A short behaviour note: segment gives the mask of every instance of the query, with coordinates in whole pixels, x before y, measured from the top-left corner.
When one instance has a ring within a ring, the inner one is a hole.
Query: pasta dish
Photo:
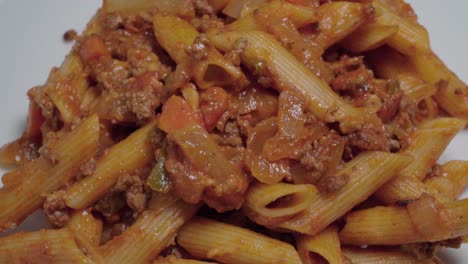
[[[52,69],[45,83],[28,90],[29,106],[28,121],[23,135],[0,148],[0,166],[10,169],[1,177],[0,200],[0,233],[13,230],[35,211],[42,210],[50,228],[32,232],[14,232],[0,237],[0,263],[157,263],[194,264],[198,263],[257,264],[444,263],[435,254],[444,247],[457,248],[468,239],[468,199],[459,199],[468,183],[468,161],[454,160],[441,164],[437,161],[452,139],[468,125],[468,86],[450,70],[431,49],[428,33],[418,20],[411,6],[402,0],[133,0],[103,0],[103,4],[80,35],[70,29],[63,38],[75,44],[61,66]]]

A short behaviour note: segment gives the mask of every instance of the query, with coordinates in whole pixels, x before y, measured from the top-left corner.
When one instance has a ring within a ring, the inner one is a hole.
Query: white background
[[[28,104],[26,92],[31,87],[44,83],[52,66],[59,66],[72,45],[62,43],[62,36],[65,31],[72,28],[81,31],[100,5],[101,0],[0,0],[0,145],[14,139],[22,133],[25,125]],[[454,0],[443,1],[437,0],[407,0],[412,4],[418,15],[421,23],[429,30],[432,46],[435,51],[445,62],[452,69],[466,82],[468,82],[468,17],[465,13],[468,9],[468,1]],[[442,161],[454,159],[461,159],[468,160],[468,130],[456,137],[442,157]],[[443,257],[450,263],[465,263],[464,259],[468,259],[468,245],[461,250],[453,251],[444,251]],[[34,229],[38,221],[34,219],[28,222],[26,229]]]

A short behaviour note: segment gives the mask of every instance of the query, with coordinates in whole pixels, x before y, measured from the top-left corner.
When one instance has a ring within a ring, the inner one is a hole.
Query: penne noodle
[[[286,18],[290,20],[297,29],[313,23],[317,21],[317,17],[316,10],[312,8],[293,4],[286,1],[274,0],[250,13],[240,18],[234,22],[226,26],[226,31],[254,31],[254,30],[267,32],[268,28],[266,24],[261,22],[275,19],[282,19]],[[281,9],[281,13],[276,12]]]
[[[468,161],[450,161],[439,167],[441,168],[437,171],[435,176],[425,179],[424,182],[425,185],[439,193],[441,196],[446,197],[450,200],[456,200],[463,192],[465,188],[468,183]]]
[[[434,97],[441,107],[450,114],[454,116],[467,119],[468,117],[468,92],[467,85],[454,74],[432,51],[427,51],[411,56],[410,55],[410,60],[422,78],[429,83],[437,87],[437,92]]]
[[[181,64],[192,58],[187,55],[187,48],[195,42],[199,34],[193,26],[184,20],[174,16],[155,16],[153,22],[155,35],[158,41],[176,63]],[[201,88],[208,88],[215,85],[222,85],[232,84],[245,78],[240,69],[227,60],[216,50],[209,48],[206,43],[198,43],[196,48],[204,48],[206,52],[203,58],[199,58],[193,70],[194,79],[197,85]]]
[[[87,91],[89,86],[84,66],[76,50],[67,56],[61,66],[52,70],[46,83],[43,88],[46,94],[57,108],[60,114],[61,119],[66,125],[70,125],[73,120],[80,117],[80,105]],[[83,33],[83,37],[101,31],[101,26],[97,24],[97,18],[93,17]],[[41,100],[36,100],[37,104],[41,105]]]
[[[403,168],[409,164],[412,160],[409,156],[382,152],[366,152],[361,154],[346,164],[345,167],[337,174],[345,174],[349,176],[350,180],[341,190],[331,194],[319,196],[319,198],[314,200],[308,208],[293,218],[278,225],[281,228],[305,234],[312,235],[316,234],[358,204],[365,200],[376,190],[390,179]]]
[[[345,244],[352,245],[395,245],[422,242],[430,242],[444,240],[463,236],[468,233],[468,222],[466,215],[468,207],[468,199],[466,199],[442,205],[437,203],[429,196],[425,196],[407,206],[409,207],[378,207],[352,212],[345,217],[346,224],[340,232],[340,241]]]
[[[70,124],[74,118],[79,118],[80,108],[80,104],[86,92],[88,85],[83,65],[78,55],[73,53],[66,58],[61,67],[52,71],[45,85],[46,93],[50,98],[59,111],[62,121],[67,124]]]
[[[404,244],[418,242],[420,236],[413,226],[413,224],[406,208],[402,207],[384,207],[378,206],[368,209],[352,212],[345,217],[346,224],[340,232],[340,240],[343,244],[352,245],[396,245],[403,241]]]
[[[146,263],[155,258],[164,249],[172,243],[178,229],[195,214],[199,206],[188,204],[170,195],[153,193],[150,209],[145,211],[130,228],[120,235],[114,238],[100,247],[99,251],[104,259],[105,263]]]
[[[395,50],[387,46],[384,46],[368,52],[366,57],[367,61],[370,65],[377,77],[389,79],[393,78],[397,78],[401,74],[406,74],[420,78],[416,70],[412,65],[409,59],[406,55],[402,54]]]
[[[411,200],[419,197],[422,193],[423,189],[420,184],[415,181],[408,180],[402,178],[409,177],[421,181],[435,164],[439,157],[455,135],[465,127],[467,121],[462,119],[454,118],[439,118],[426,121],[410,136],[410,145],[401,153],[410,155],[416,159],[408,166],[398,173],[397,177],[386,184],[376,192],[375,196],[380,200],[386,204],[392,204],[398,201]],[[427,143],[432,141],[432,145]]]
[[[103,229],[103,222],[99,219],[94,217],[91,210],[75,210],[71,215],[70,219],[66,225],[66,228],[72,232],[74,236],[76,242],[81,251],[86,253],[87,257],[96,263],[105,263],[97,249],[100,243]]]
[[[95,170],[93,174],[75,183],[67,189],[67,194],[65,199],[67,206],[76,209],[83,209],[90,206],[107,193],[117,180],[120,175],[125,172],[130,172],[143,167],[149,163],[153,158],[153,147],[151,143],[151,137],[156,126],[154,121],[133,133],[125,139],[112,147],[98,160]]]
[[[365,24],[356,30],[340,42],[340,45],[353,52],[358,53],[374,49],[384,44],[387,40],[398,32],[398,26],[390,26],[374,24]]]
[[[319,22],[318,26],[319,32],[317,35],[313,36],[313,40],[324,50],[348,36],[362,25],[373,17],[373,10],[371,6],[364,4],[347,2],[345,1],[340,1],[336,2],[331,2],[321,5],[318,9],[318,16]]]
[[[246,264],[255,263],[259,264],[282,263],[302,263],[298,255],[293,246],[284,242],[270,238],[246,229],[203,218],[195,218],[182,227],[177,237],[177,242],[192,255],[198,258],[205,259],[211,259],[228,264]]]
[[[431,259],[419,259],[413,255],[409,253],[403,251],[399,249],[387,248],[369,248],[365,249],[353,247],[344,247],[343,250],[344,255],[353,263],[358,264],[376,264],[374,263],[383,264],[434,264],[438,263]]]
[[[0,237],[0,263],[61,263],[65,264],[74,263],[78,264],[87,263],[95,263],[86,257],[79,249],[73,237],[73,234],[67,229],[62,229],[60,230],[45,230],[29,233],[18,233],[4,237]]]
[[[66,227],[72,231],[80,240],[88,240],[92,245],[97,246],[100,242],[102,232],[103,228],[103,224],[101,220],[94,217],[90,210],[78,210],[73,212],[69,222],[67,223]]]
[[[447,214],[452,217],[453,217],[456,222],[454,225],[454,229],[450,234],[450,238],[462,237],[468,235],[468,219],[467,215],[468,209],[468,198],[467,198],[460,200],[452,202],[453,203],[448,204],[447,209],[448,213]]]
[[[78,172],[80,167],[95,155],[97,148],[99,133],[99,124],[97,116],[93,116],[85,120],[76,128],[62,138],[48,146],[49,159],[43,156],[17,169],[16,174],[22,178],[12,186],[7,185],[0,189],[0,224],[0,232],[14,227],[30,214],[42,206],[44,198],[43,194],[49,193],[57,190],[69,182]]]
[[[437,92],[435,86],[431,85],[419,78],[415,75],[411,74],[402,74],[398,74],[396,78],[399,82],[400,86],[400,89],[404,92],[405,96],[405,100],[410,104],[416,105],[423,100],[432,96]]]
[[[258,223],[267,225],[269,221],[276,219],[283,220],[290,218],[306,209],[316,199],[318,194],[316,188],[312,185],[298,185],[283,183],[281,183],[270,185],[258,183],[251,186],[246,196],[246,200],[244,206],[248,212],[249,217],[254,219]],[[267,221],[264,220],[266,217]]]
[[[276,89],[280,91],[292,90],[303,95],[307,101],[309,110],[319,118],[328,122],[334,122],[338,121],[342,122],[342,130],[350,130],[363,123],[365,119],[369,119],[369,113],[364,109],[352,107],[336,94],[331,89],[325,82],[309,72],[309,70],[280,45],[272,36],[262,32],[254,31],[249,32],[233,32],[217,35],[210,38],[213,44],[218,48],[224,51],[230,51],[239,39],[244,39],[249,43],[241,54],[243,62],[255,72],[260,72],[272,78]]]
[[[391,37],[387,40],[388,45],[402,53],[407,55],[411,55],[419,51],[425,51],[430,50],[429,37],[427,32],[424,27],[423,27],[416,22],[411,21],[394,13],[384,0],[374,0],[372,4],[376,11],[376,19],[378,24],[392,26],[398,26],[398,30],[396,34]]]
[[[299,235],[296,239],[297,243],[298,252],[303,264],[312,264],[320,262],[324,259],[328,263],[338,264],[342,263],[346,263],[343,256],[340,246],[340,243],[337,231],[339,229],[335,226],[331,226],[314,236],[303,235]]]

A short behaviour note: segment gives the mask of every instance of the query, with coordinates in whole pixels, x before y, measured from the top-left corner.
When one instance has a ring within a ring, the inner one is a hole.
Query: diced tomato
[[[215,127],[217,123],[229,106],[229,96],[223,88],[219,87],[211,87],[204,92],[201,97],[200,108],[201,113],[202,113],[205,124],[206,130],[210,131]]]
[[[99,59],[100,57],[109,56],[110,56],[110,52],[108,51],[106,46],[104,42],[100,37],[96,35],[92,35],[84,39],[81,43],[81,45],[79,51],[79,55],[83,62],[88,63],[95,60]]]
[[[159,128],[168,133],[181,129],[194,124],[195,123],[202,125],[203,123],[200,113],[195,112],[191,107],[182,97],[173,95],[165,103],[162,108],[162,112],[159,118]]]

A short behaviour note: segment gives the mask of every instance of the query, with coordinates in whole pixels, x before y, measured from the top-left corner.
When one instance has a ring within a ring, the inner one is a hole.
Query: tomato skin
[[[215,127],[217,123],[224,113],[228,110],[229,106],[229,96],[223,88],[219,87],[212,87],[208,89],[201,95],[200,110],[203,116],[203,119],[205,124],[205,128],[210,131]]]

